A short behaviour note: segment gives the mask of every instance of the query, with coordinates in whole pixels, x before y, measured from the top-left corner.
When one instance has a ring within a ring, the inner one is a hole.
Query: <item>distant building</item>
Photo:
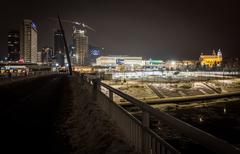
[[[144,61],[143,61],[142,57],[138,57],[122,56],[101,56],[96,59],[96,65],[101,66],[108,66],[112,67],[110,66],[125,65],[140,65],[140,66],[144,65]]]
[[[61,31],[62,30],[58,30],[54,32],[54,53],[53,53],[56,63],[58,63],[58,65],[63,66],[64,66],[64,58],[65,52],[64,39],[63,35]]]
[[[158,60],[148,59],[150,60],[145,60],[145,66],[162,66],[166,63],[162,60]]]
[[[56,53],[55,59],[55,63],[60,66],[64,66],[64,55],[61,53],[57,54]]]
[[[76,58],[75,65],[79,65],[83,66],[88,64],[88,36],[85,35],[85,31],[84,30],[80,30],[79,28],[79,30],[75,28],[74,32],[73,33],[73,44],[75,48]]]
[[[36,63],[37,61],[37,52],[38,42],[37,36],[38,38],[38,33],[37,28],[35,24],[32,20],[25,19],[23,22],[21,29],[21,40],[20,47],[21,47],[20,51],[20,55],[21,59],[23,59],[25,63]]]
[[[42,51],[38,51],[37,54],[37,62],[38,64],[42,64],[43,62],[42,55]]]
[[[42,52],[41,57],[43,65],[44,64],[48,64],[52,63],[52,61],[54,57],[54,53],[52,48],[50,47],[44,47],[43,49],[42,47],[41,54]]]
[[[9,32],[8,33],[8,60],[11,61],[18,61],[20,57],[20,36],[19,31],[14,30]]]
[[[214,49],[212,55],[203,55],[203,53],[201,54],[199,60],[202,66],[209,66],[207,67],[220,66],[221,64],[223,59],[222,54],[220,50],[220,48],[217,53],[217,55]]]
[[[70,46],[69,44],[69,52],[71,60],[71,63],[74,64],[76,63],[76,52],[75,54],[76,50],[75,52],[75,47],[72,43]]]
[[[157,70],[161,69],[165,66],[165,62],[162,60],[158,60],[154,59],[156,60],[150,59],[148,60],[143,60],[144,65],[143,68],[143,69],[148,70],[146,69]]]
[[[61,30],[56,30],[54,33],[54,55],[58,54],[59,53],[63,53],[64,54],[65,53],[64,38],[62,33]]]
[[[180,65],[182,65],[181,61],[177,60],[167,60],[165,63],[165,68],[169,70],[177,70],[175,69],[179,68]]]

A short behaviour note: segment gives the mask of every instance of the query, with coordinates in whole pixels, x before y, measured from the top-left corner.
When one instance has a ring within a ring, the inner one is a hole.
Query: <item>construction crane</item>
[[[79,26],[83,26],[82,27],[90,30],[94,32],[96,32],[95,29],[94,29],[88,25],[82,22],[74,21],[67,20],[61,19],[62,22],[71,24]],[[48,19],[55,20],[59,20],[55,18],[50,18]]]
[[[72,68],[70,56],[68,49],[67,43],[64,31],[62,24],[62,22],[67,23],[74,24],[72,25],[82,26],[82,28],[91,30],[91,31],[95,32],[95,29],[94,29],[86,24],[79,22],[67,20],[60,19],[59,15],[58,14],[58,18],[48,18],[51,20],[58,21],[60,26],[60,28],[64,38],[64,43],[66,50],[67,59],[69,66],[68,64],[69,70],[70,75],[72,75]],[[75,32],[76,29],[76,28],[77,27],[73,26]]]

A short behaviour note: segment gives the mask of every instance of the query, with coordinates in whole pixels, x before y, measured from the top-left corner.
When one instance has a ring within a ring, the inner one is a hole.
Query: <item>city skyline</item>
[[[1,152],[6,153],[42,154],[46,153],[63,154],[187,154],[240,154],[240,54],[239,50],[240,22],[240,6],[237,0],[69,0],[35,0],[14,0],[1,2],[0,17],[0,72],[1,120],[0,135],[3,142]]]
[[[26,1],[16,2],[8,12],[4,7],[1,11],[1,18],[8,24],[2,24],[0,29],[1,33],[0,40],[0,56],[7,55],[7,32],[13,29],[18,30],[23,19],[31,19],[37,24],[39,32],[39,50],[44,46],[53,46],[53,32],[59,28],[57,22],[49,20],[50,17],[56,17],[58,10],[62,19],[84,22],[96,29],[96,32],[88,32],[89,44],[91,44],[105,48],[106,54],[116,55],[117,54],[138,56],[142,56],[148,58],[155,57],[159,59],[198,59],[200,53],[210,54],[213,49],[221,49],[223,53],[224,57],[239,57],[238,48],[238,36],[240,33],[238,20],[239,16],[237,1],[228,2],[211,0],[213,1],[199,1],[191,2],[183,1],[179,2],[175,1],[169,2],[162,1],[158,2],[152,1],[130,1],[132,2],[123,1],[119,2],[107,1],[96,2],[92,1],[89,2],[85,1],[79,2],[75,1],[61,2],[57,3],[51,2],[36,5],[32,5],[33,2],[26,3]],[[72,39],[72,25],[64,23],[64,28],[66,32],[69,44]],[[7,6],[11,5],[8,1]],[[25,11],[20,11],[25,8]],[[19,15],[16,16],[17,11]]]

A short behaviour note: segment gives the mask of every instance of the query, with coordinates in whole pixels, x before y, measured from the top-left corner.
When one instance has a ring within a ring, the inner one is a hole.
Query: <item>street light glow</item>
[[[176,65],[176,61],[172,61],[171,64],[172,65]]]

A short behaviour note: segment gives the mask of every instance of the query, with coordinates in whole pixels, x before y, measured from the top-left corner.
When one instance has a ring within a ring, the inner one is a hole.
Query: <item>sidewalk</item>
[[[93,92],[91,86],[85,83],[80,82],[80,79],[75,76],[69,78],[69,87],[70,89],[68,99],[71,106],[67,109],[70,114],[69,118],[67,118],[63,125],[63,133],[70,138],[70,143],[73,147],[75,149],[74,153],[78,153],[93,154],[97,153],[100,154],[134,154],[133,150],[123,141],[122,136],[119,132],[117,127],[109,121],[109,118],[100,108],[94,101],[96,96]]]

